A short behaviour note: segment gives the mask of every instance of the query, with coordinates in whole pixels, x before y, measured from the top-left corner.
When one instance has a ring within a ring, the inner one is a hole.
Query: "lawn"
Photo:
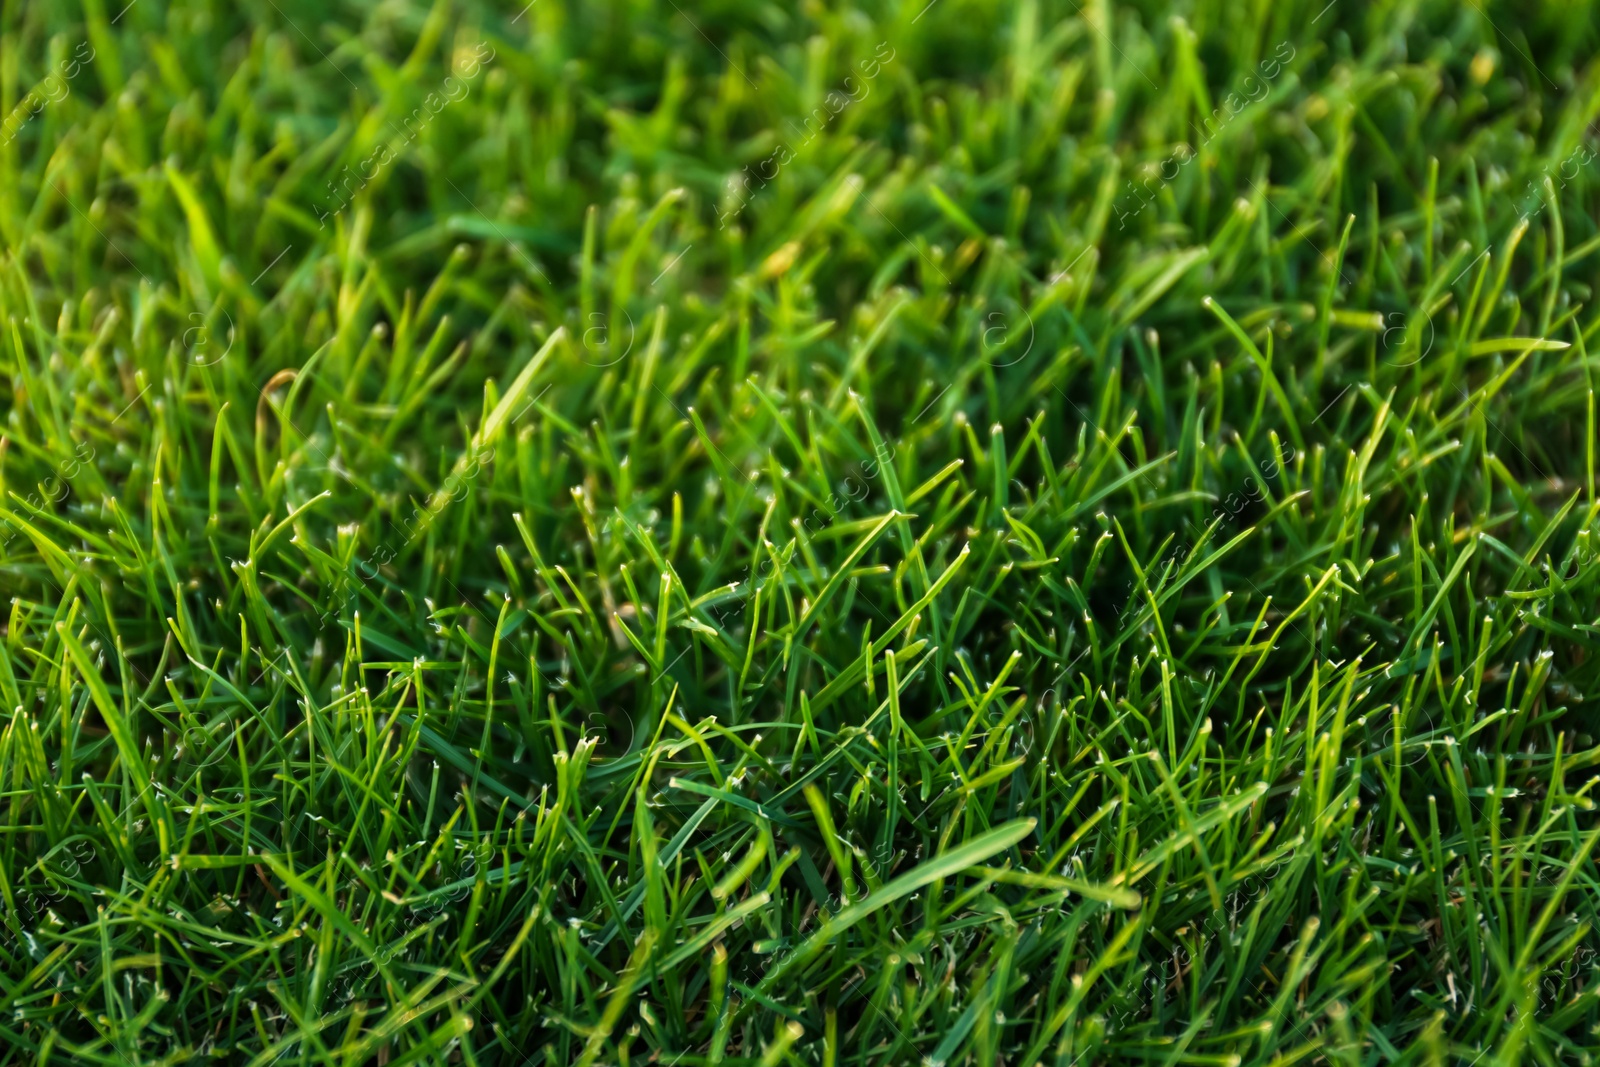
[[[0,15],[0,593],[0,1065],[989,1067],[1589,1064],[1599,1049],[1600,528],[1595,393],[1600,271],[1600,4],[1592,0],[932,0],[592,0],[133,0],[8,4]]]

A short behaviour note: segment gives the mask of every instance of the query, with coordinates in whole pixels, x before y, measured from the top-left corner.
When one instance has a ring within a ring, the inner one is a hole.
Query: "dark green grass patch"
[[[604,1065],[1571,1064],[1600,1049],[1594,788],[1600,756],[1600,503],[1595,484],[1600,75],[1594,3],[1313,2],[780,4],[121,2],[8,6],[0,20],[0,399],[0,898],[0,1064]]]

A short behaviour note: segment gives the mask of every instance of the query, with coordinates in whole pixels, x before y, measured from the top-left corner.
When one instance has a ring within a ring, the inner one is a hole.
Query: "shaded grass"
[[[1,152],[4,587],[0,989],[6,1062],[859,1064],[1585,1062],[1595,1044],[1595,619],[1594,216],[1592,5],[1055,5],[575,7],[140,4],[5,12],[0,104],[29,116]]]

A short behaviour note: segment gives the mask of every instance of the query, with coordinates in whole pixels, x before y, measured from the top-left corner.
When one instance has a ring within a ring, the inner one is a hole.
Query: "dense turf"
[[[6,6],[0,31],[0,366],[0,586],[9,600],[0,657],[0,1063],[893,1065],[1576,1063],[1600,1050],[1596,780],[1600,577],[1592,307],[1600,258],[1596,4],[1429,0],[914,3],[407,2],[90,0]]]

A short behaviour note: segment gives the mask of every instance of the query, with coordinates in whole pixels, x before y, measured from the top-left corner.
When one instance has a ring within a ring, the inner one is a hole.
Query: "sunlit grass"
[[[775,5],[163,3],[7,7],[0,51],[0,365],[0,585],[10,597],[1,648],[0,1063],[477,1064],[1549,1064],[1586,1062],[1599,1043],[1594,804],[1600,537],[1595,464],[1596,6],[1310,3]]]

